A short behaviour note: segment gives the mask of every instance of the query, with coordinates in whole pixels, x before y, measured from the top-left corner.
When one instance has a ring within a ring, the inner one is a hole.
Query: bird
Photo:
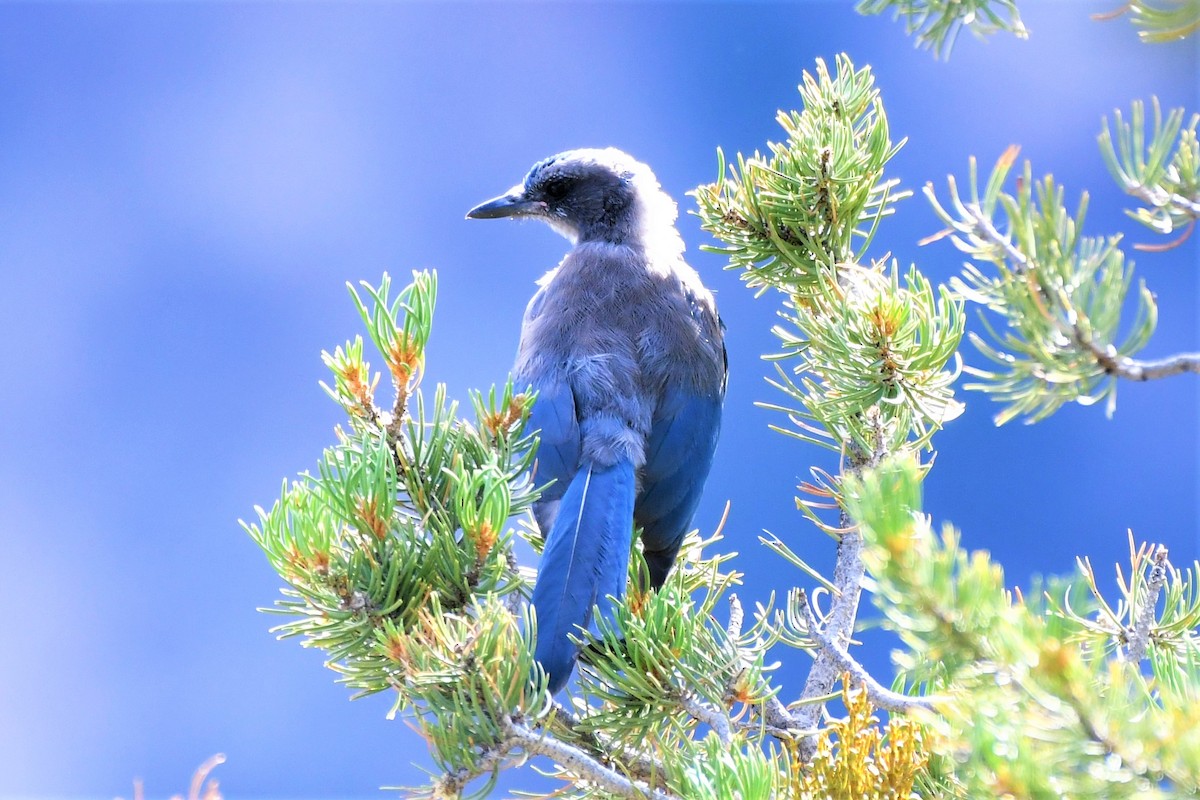
[[[541,432],[533,471],[539,485],[548,483],[532,510],[545,542],[531,600],[536,621],[534,656],[547,675],[552,696],[564,688],[578,659],[580,630],[596,632],[593,607],[611,624],[625,591],[635,525],[640,527],[649,588],[657,590],[664,584],[692,520],[712,464],[719,433],[728,372],[723,327],[713,295],[683,258],[684,243],[676,227],[677,207],[648,166],[612,147],[569,150],[537,162],[513,189],[468,211],[468,219],[514,218],[542,220],[573,245],[562,261],[541,278],[524,314],[512,380],[536,392],[528,426]]]

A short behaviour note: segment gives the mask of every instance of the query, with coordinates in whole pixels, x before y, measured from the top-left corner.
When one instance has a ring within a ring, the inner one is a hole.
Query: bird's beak
[[[507,193],[477,206],[468,211],[466,215],[467,219],[486,219],[539,214],[545,211],[546,206],[544,202],[536,200],[531,200],[526,197],[522,186],[518,185]]]

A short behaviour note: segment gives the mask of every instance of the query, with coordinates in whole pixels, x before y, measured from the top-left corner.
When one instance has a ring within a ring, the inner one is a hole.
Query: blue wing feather
[[[539,393],[532,409],[527,430],[540,430],[540,442],[536,456],[536,468],[534,479],[539,485],[555,481],[541,496],[546,500],[552,501],[561,498],[579,466],[580,452],[580,433],[573,394],[569,386],[561,383],[533,386]]]
[[[578,471],[561,498],[559,512],[548,535],[532,597],[537,623],[535,657],[548,674],[550,693],[557,693],[567,682],[578,655],[578,648],[568,637],[590,626],[593,606],[599,603],[606,617],[611,617],[611,604],[605,601],[606,594],[620,599],[624,593],[632,531],[633,501],[635,490],[634,470],[627,460],[608,467],[588,465]]]
[[[652,587],[658,589],[665,580],[693,517],[712,462],[720,427],[722,399],[720,395],[699,396],[677,389],[668,394],[660,404],[647,444],[647,457],[642,478],[642,488],[635,507],[635,518],[643,530],[642,536]]]

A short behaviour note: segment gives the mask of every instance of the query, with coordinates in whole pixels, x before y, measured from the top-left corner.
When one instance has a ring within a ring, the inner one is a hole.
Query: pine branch
[[[1191,198],[1153,186],[1135,182],[1126,185],[1126,192],[1150,205],[1185,214],[1193,218],[1200,218],[1200,200]]]
[[[1062,692],[1067,704],[1074,713],[1080,727],[1086,736],[1102,748],[1103,752],[1129,768],[1133,773],[1151,780],[1155,779],[1161,770],[1153,769],[1136,746],[1130,747],[1129,739],[1122,736],[1118,728],[1099,719],[1096,713],[1094,698],[1089,694],[1082,697],[1074,684],[1067,684]]]
[[[762,730],[780,740],[791,740],[800,735],[814,733],[816,728],[805,730],[778,698],[778,694],[771,694],[763,699],[760,711],[762,717],[759,723],[748,722],[735,724],[740,731],[752,733]],[[730,618],[727,627],[727,635],[731,642],[737,642],[741,639],[744,611],[740,601],[736,594],[731,594],[729,599],[730,609]],[[744,674],[750,670],[750,663],[743,650],[739,649],[740,674]],[[726,692],[727,697],[734,693],[731,685]]]
[[[876,580],[874,600],[906,647],[893,654],[903,682],[933,694],[936,714],[918,716],[947,758],[930,766],[952,780],[956,796],[1159,798],[1184,796],[1200,782],[1200,738],[1194,736],[1200,716],[1195,700],[1200,690],[1200,663],[1196,641],[1198,568],[1190,581],[1158,560],[1158,548],[1130,544],[1132,575],[1119,577],[1121,602],[1114,607],[1103,601],[1087,559],[1080,559],[1081,579],[1049,582],[1046,592],[1015,593],[1005,588],[1003,571],[984,552],[963,552],[956,532],[948,525],[938,537],[917,505],[917,465],[895,461],[846,489],[852,512],[862,520],[869,571]],[[1136,627],[1147,631],[1155,646],[1147,649],[1152,675],[1121,652]],[[1153,608],[1164,594],[1166,599],[1158,622]],[[1061,594],[1061,605],[1039,601]],[[1095,602],[1088,605],[1084,588],[1091,588]]]
[[[1182,234],[1169,243],[1161,245],[1134,245],[1135,249],[1152,252],[1161,252],[1178,246],[1188,238],[1200,217],[1200,139],[1197,134],[1200,115],[1193,114],[1187,127],[1183,126],[1184,112],[1182,108],[1173,109],[1164,117],[1156,96],[1152,100],[1153,122],[1147,137],[1145,106],[1140,100],[1132,104],[1130,119],[1127,123],[1118,109],[1111,126],[1106,116],[1098,139],[1101,153],[1111,174],[1125,192],[1142,201],[1145,207],[1127,212],[1131,217],[1157,233],[1169,235],[1182,228]]]
[[[497,745],[483,749],[476,762],[470,767],[463,767],[447,773],[433,783],[426,794],[434,800],[447,800],[461,798],[466,789],[474,780],[489,773],[494,774],[500,770],[514,746],[513,742],[505,741]],[[419,796],[419,792],[411,789],[407,792],[411,798]]]
[[[847,530],[838,542],[834,576],[834,583],[838,589],[831,602],[831,609],[822,632],[810,619],[809,632],[822,644],[808,675],[798,702],[801,706],[792,714],[796,725],[803,729],[817,729],[825,705],[815,700],[829,694],[846,669],[840,654],[845,652],[843,643],[848,643],[852,636],[860,599],[861,585],[865,570],[862,558],[862,537],[857,531]],[[801,741],[801,754],[806,760],[815,754],[816,742],[811,736]],[[805,594],[802,603],[806,613],[812,614]]]
[[[933,710],[938,702],[946,702],[946,698],[931,695],[920,697],[907,696],[890,690],[878,683],[859,662],[854,659],[845,648],[829,631],[827,626],[821,625],[811,604],[806,595],[803,599],[806,618],[811,633],[821,645],[823,652],[828,654],[829,658],[844,674],[848,673],[851,679],[851,684],[865,689],[872,705],[888,711],[905,713],[918,709]]]
[[[722,742],[727,745],[732,742],[731,722],[727,714],[721,709],[700,699],[687,692],[680,695],[679,701],[683,709],[695,719],[709,726]]]
[[[895,192],[896,181],[883,178],[884,167],[903,143],[891,142],[886,114],[869,69],[856,69],[846,56],[839,55],[834,75],[819,61],[816,75],[804,75],[802,111],[779,114],[787,142],[769,145],[770,155],[739,156],[728,169],[720,151],[718,182],[695,190],[702,225],[725,243],[721,251],[751,287],[775,287],[787,296],[784,324],[774,329],[782,344],[776,385],[797,407],[785,410],[794,427],[779,431],[842,452],[848,465],[841,477],[818,476],[818,485],[800,486],[816,500],[797,500],[801,512],[838,542],[827,624],[831,639],[844,648],[852,639],[864,576],[861,535],[844,512],[836,529],[820,518],[820,511],[841,506],[840,481],[894,453],[929,447],[933,433],[963,410],[953,396],[954,359],[963,330],[962,303],[929,283],[914,266],[902,278],[897,264],[867,263],[864,257],[880,222],[907,192]],[[814,661],[793,714],[777,700],[763,705],[765,724],[778,734],[800,737],[799,752],[804,761],[814,756],[824,705],[845,670],[838,656],[827,648],[815,648]],[[932,4],[937,10],[922,9],[922,26],[931,14],[946,15],[931,22],[933,35],[943,38],[963,21],[954,15],[964,4]],[[780,541],[770,547],[809,574],[814,573]],[[775,638],[808,650],[803,639],[777,629]],[[796,362],[790,373],[781,366],[787,358]]]
[[[913,36],[916,47],[929,48],[936,57],[948,58],[959,33],[964,27],[981,39],[998,31],[1008,31],[1021,40],[1030,35],[1021,20],[1014,0],[858,0],[855,10],[862,15],[876,15],[891,10],[895,18],[904,20],[906,33]]]
[[[1135,663],[1141,662],[1145,657],[1150,640],[1153,626],[1157,619],[1156,608],[1160,594],[1167,581],[1168,571],[1168,550],[1164,547],[1159,547],[1153,555],[1153,565],[1147,578],[1132,627],[1127,633],[1126,660]]]
[[[1144,361],[1120,355],[1112,344],[1102,344],[1090,335],[1085,327],[1078,323],[1069,324],[1054,316],[1055,322],[1064,335],[1068,337],[1090,353],[1104,372],[1110,375],[1134,381],[1144,381],[1172,376],[1189,372],[1200,373],[1200,353],[1175,355],[1164,359]],[[970,230],[980,241],[999,246],[1018,274],[1028,275],[1039,267],[1006,236],[997,229],[989,216],[985,214],[976,202],[964,205],[972,226]],[[1047,297],[1048,302],[1055,302],[1052,298]]]
[[[1112,11],[1093,15],[1093,19],[1104,21],[1117,18],[1129,13],[1135,26],[1140,29],[1138,33],[1140,39],[1147,43],[1162,43],[1183,39],[1200,29],[1200,0],[1131,0]]]
[[[554,723],[560,724],[585,746],[586,750],[596,758],[608,762],[610,766],[620,765],[621,770],[645,781],[660,780],[665,773],[665,767],[661,762],[643,753],[634,752],[618,742],[582,725],[580,719],[571,711],[559,703],[554,702]]]
[[[1002,189],[1020,151],[1015,145],[1005,151],[983,186],[978,182],[975,159],[970,159],[969,178],[962,196],[953,177],[949,179],[950,201],[944,208],[929,183],[923,191],[947,228],[922,241],[922,245],[949,236],[956,247],[973,259],[951,284],[962,298],[982,305],[1003,319],[1005,329],[997,330],[987,316],[980,315],[991,341],[973,333],[970,337],[980,351],[997,365],[993,371],[966,369],[983,380],[966,388],[984,391],[1006,406],[996,417],[997,425],[1023,415],[1031,422],[1039,421],[1069,402],[1089,405],[1106,398],[1106,414],[1113,415],[1119,379],[1141,381],[1200,370],[1200,354],[1183,354],[1155,361],[1138,360],[1135,355],[1149,342],[1158,321],[1154,295],[1140,281],[1136,288],[1137,303],[1132,324],[1123,324],[1122,318],[1133,283],[1133,267],[1119,246],[1120,236],[1098,238],[1081,235],[1088,199],[1085,192],[1073,217],[1063,205],[1063,192],[1050,176],[1034,182],[1028,161],[1012,195]],[[1121,133],[1120,161],[1134,171],[1163,172],[1164,152],[1160,144],[1149,158],[1135,155],[1141,147],[1133,133]],[[986,274],[976,262],[995,264],[995,274]]]
[[[520,747],[529,754],[547,756],[583,780],[614,796],[640,800],[648,797],[654,800],[676,800],[675,796],[661,790],[653,788],[641,781],[629,779],[603,764],[578,748],[544,734],[539,734],[522,723],[506,716],[499,721],[508,741]]]
[[[1080,345],[1086,347],[1095,357],[1097,362],[1109,375],[1133,381],[1141,382],[1188,373],[1200,373],[1200,353],[1185,353],[1155,360],[1141,360],[1120,356],[1112,345],[1101,346],[1095,340],[1083,337],[1075,327],[1076,340]]]
[[[822,644],[797,702],[799,706],[793,717],[801,728],[816,728],[823,710],[823,704],[816,700],[829,694],[847,670],[843,656],[850,658],[844,646],[851,641],[857,616],[865,570],[862,552],[863,546],[861,534],[853,524],[850,514],[843,508],[840,514],[841,531],[838,542],[833,581],[836,590],[833,594],[830,612],[824,621]],[[889,454],[883,435],[877,435],[872,449],[866,454],[857,448],[852,449],[852,459],[849,474],[853,476],[882,464]],[[808,760],[815,752],[815,740],[809,737],[801,741],[801,756]],[[807,614],[813,613],[806,596],[801,590],[801,605]],[[808,631],[816,637],[818,630],[809,622]]]

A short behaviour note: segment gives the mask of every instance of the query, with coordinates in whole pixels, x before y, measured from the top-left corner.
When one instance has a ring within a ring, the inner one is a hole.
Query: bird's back
[[[535,405],[534,424],[543,430],[537,480],[553,481],[537,511],[539,525],[545,532],[553,525],[558,501],[582,464],[608,465],[627,460],[636,469],[638,490],[633,516],[643,532],[644,553],[655,589],[664,582],[693,516],[711,463],[719,430],[726,375],[723,334],[713,299],[690,267],[679,258],[664,266],[650,262],[642,250],[622,245],[589,243],[575,248],[557,269],[548,274],[526,312],[515,377],[553,395]]]
[[[651,586],[659,588],[669,572],[696,507],[711,464],[719,428],[725,381],[724,339],[712,296],[682,258],[683,243],[674,225],[677,209],[648,168],[618,150],[574,150],[537,163],[519,186],[469,211],[472,218],[515,216],[541,218],[575,245],[559,266],[546,275],[526,311],[514,378],[537,391],[529,425],[541,432],[534,479],[545,488],[533,511],[546,541],[532,598],[538,628],[535,656],[547,674],[552,693],[562,688],[576,663],[578,629],[592,627],[594,608],[611,621],[625,589],[634,521],[640,526]]]
[[[711,294],[701,284],[695,272],[681,260],[663,267],[649,263],[640,248],[606,243],[586,243],[576,247],[556,269],[546,275],[526,312],[515,370],[515,381],[540,386],[562,383],[571,387],[581,428],[581,457],[608,464],[619,457],[628,457],[639,469],[645,461],[644,446],[666,392],[680,387],[718,399],[723,395],[725,367],[722,331]]]

